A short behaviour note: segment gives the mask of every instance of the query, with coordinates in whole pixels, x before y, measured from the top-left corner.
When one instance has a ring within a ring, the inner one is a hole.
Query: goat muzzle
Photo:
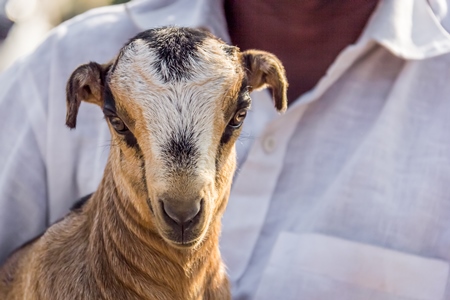
[[[172,201],[165,199],[159,200],[160,206],[164,221],[171,230],[168,237],[175,243],[181,246],[190,246],[198,237],[200,233],[197,227],[198,227],[204,211],[203,207],[204,200],[200,199],[196,201],[190,201],[189,204],[182,205],[176,204],[180,201]]]

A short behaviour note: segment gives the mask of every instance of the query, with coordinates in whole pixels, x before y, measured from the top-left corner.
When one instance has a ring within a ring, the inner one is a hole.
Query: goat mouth
[[[170,242],[174,247],[182,249],[188,249],[192,248],[197,245],[200,239],[201,238],[197,238],[197,239],[187,242],[186,241],[181,243],[176,241],[170,240]]]
[[[185,249],[194,247],[200,243],[205,235],[204,232],[206,229],[200,229],[196,230],[189,230],[184,232],[180,231],[174,231],[166,232],[165,239],[172,245],[177,248],[181,248]]]
[[[164,235],[167,241],[176,247],[181,248],[190,248],[196,245],[202,239],[204,230],[202,224],[204,212],[203,206],[197,215],[188,223],[184,224],[180,224],[176,223],[171,219],[163,213],[163,217],[165,225],[169,227],[164,230]]]
[[[191,238],[182,240],[179,236],[179,235],[172,233],[167,233],[163,235],[163,239],[174,248],[183,249],[191,249],[195,247],[201,242],[203,238],[202,234],[189,237]]]

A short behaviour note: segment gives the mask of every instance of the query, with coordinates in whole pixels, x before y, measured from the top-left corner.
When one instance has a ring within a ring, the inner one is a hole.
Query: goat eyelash
[[[104,106],[103,112],[106,120],[107,118],[109,122],[116,132],[120,134],[124,134],[128,132],[129,132],[129,130],[124,121],[119,117],[117,115],[114,111],[105,107]]]
[[[245,107],[237,110],[231,119],[228,124],[228,126],[234,129],[237,129],[241,127],[245,118],[246,118],[248,109],[249,108]]]
[[[248,111],[249,107],[248,106],[244,106],[236,110],[236,111],[233,115],[233,116],[228,123],[228,127],[233,129],[237,129],[241,127],[244,122],[244,121],[247,116]]]
[[[107,107],[105,107],[103,108],[103,112],[106,118],[107,117],[117,117],[117,115],[115,111],[116,110],[113,110]]]
[[[128,132],[129,130],[125,123],[122,119],[117,116],[110,116],[112,117],[108,117],[108,119],[111,125],[115,130],[116,132],[120,134],[124,134]]]

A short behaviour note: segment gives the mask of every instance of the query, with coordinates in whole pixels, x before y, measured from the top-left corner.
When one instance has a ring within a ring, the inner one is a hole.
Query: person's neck
[[[314,87],[343,49],[357,40],[374,10],[379,0],[304,0],[300,1],[256,0],[241,1],[237,0],[225,0],[225,9],[229,32],[232,43],[243,50],[254,49],[266,50],[276,55],[283,63],[286,69],[287,78],[290,85],[288,91],[288,97],[290,104],[301,95]]]

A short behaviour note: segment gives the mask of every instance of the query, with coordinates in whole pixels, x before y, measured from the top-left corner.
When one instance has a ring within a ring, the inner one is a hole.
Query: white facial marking
[[[127,101],[134,101],[142,108],[147,129],[150,134],[152,152],[154,157],[165,163],[167,172],[170,172],[172,167],[178,167],[189,168],[192,172],[213,178],[215,174],[215,157],[209,153],[213,143],[215,118],[222,117],[221,112],[224,98],[228,90],[236,80],[237,74],[236,65],[229,59],[218,41],[207,38],[198,49],[198,60],[189,56],[191,69],[189,79],[170,82],[164,82],[161,75],[155,68],[155,63],[159,59],[156,51],[150,48],[144,40],[136,40],[125,48],[111,79],[111,83],[115,88],[127,93]],[[163,62],[161,73],[171,72]]]

